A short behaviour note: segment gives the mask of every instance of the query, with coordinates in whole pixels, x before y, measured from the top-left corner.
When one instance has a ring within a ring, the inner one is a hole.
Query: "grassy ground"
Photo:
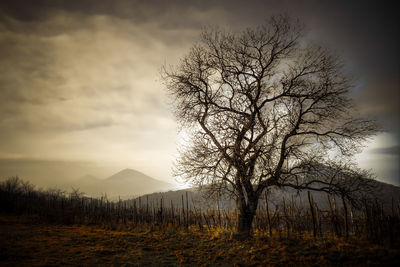
[[[79,266],[97,265],[106,266],[279,266],[400,266],[400,249],[391,248],[369,244],[354,240],[346,241],[333,238],[329,238],[314,240],[308,236],[288,239],[268,238],[261,236],[257,236],[251,240],[243,242],[232,239],[230,233],[221,229],[210,233],[174,231],[161,232],[147,228],[132,230],[110,230],[97,226],[74,226],[36,224],[24,222],[16,217],[0,216],[0,266],[52,266],[56,265]]]

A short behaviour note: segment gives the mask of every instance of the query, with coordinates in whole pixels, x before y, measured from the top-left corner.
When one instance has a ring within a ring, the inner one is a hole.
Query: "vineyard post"
[[[310,193],[310,191],[308,191],[308,197],[310,209],[312,217],[313,227],[313,236],[316,237],[316,230],[317,232],[316,225],[316,221],[315,214],[312,197]]]
[[[265,202],[267,217],[267,219],[269,231],[270,238],[272,235],[272,229],[270,216],[269,209],[268,201],[267,196],[267,192],[265,189],[264,194]]]

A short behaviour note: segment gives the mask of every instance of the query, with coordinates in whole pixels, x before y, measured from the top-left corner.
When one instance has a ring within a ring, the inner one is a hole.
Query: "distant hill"
[[[214,209],[217,207],[217,201],[206,197],[203,191],[192,188],[187,189],[149,194],[141,196],[140,201],[145,205],[147,201],[153,206],[158,206],[160,202],[160,199],[163,199],[163,206],[170,207],[172,202],[173,206],[181,209],[182,205],[182,196],[184,199],[184,204],[186,208],[186,193],[188,197],[188,203],[191,208]],[[270,207],[274,209],[277,205],[282,205],[282,201],[283,197],[287,201],[294,201],[297,206],[305,206],[308,208],[308,202],[307,191],[302,191],[298,192],[292,189],[283,189],[273,188],[268,195],[268,198]],[[382,203],[386,212],[391,212],[392,200],[393,198],[394,205],[399,205],[396,203],[400,203],[400,187],[377,181],[375,181],[376,185],[376,194],[380,203]],[[320,210],[328,210],[329,206],[326,193],[322,192],[312,191],[311,193],[315,202]],[[218,203],[220,208],[223,208],[227,210],[236,208],[234,200],[224,196],[222,196]],[[342,207],[342,203],[340,197],[335,197],[338,207]],[[260,199],[259,207],[264,207],[264,200]],[[136,202],[140,199],[136,197]],[[133,199],[128,201],[132,203]]]
[[[130,169],[125,169],[105,179],[99,179],[91,175],[87,175],[75,181],[73,187],[81,189],[79,190],[89,196],[96,197],[106,194],[108,198],[114,199],[120,197],[123,199],[132,198],[132,197],[149,193],[168,190],[174,188],[174,185],[155,179],[136,170]]]

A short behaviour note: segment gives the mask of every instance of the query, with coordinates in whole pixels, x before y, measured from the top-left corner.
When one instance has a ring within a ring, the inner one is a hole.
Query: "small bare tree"
[[[377,130],[371,121],[358,118],[354,113],[351,99],[347,96],[352,84],[350,80],[343,72],[340,59],[323,48],[307,44],[301,25],[285,16],[272,17],[265,25],[235,33],[214,29],[204,31],[200,42],[193,46],[177,67],[164,67],[162,72],[165,83],[175,103],[175,116],[182,126],[189,133],[191,142],[183,148],[180,158],[177,162],[176,174],[199,186],[205,185],[213,192],[229,191],[236,200],[238,212],[237,235],[245,238],[251,235],[251,227],[259,199],[266,188],[286,186],[298,189],[308,189],[335,192],[335,186],[343,182],[335,174],[318,176],[314,173],[320,166],[334,162],[337,167],[341,159],[347,160],[358,151],[364,141]]]

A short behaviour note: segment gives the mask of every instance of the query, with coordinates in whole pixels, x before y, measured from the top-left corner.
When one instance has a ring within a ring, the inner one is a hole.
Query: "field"
[[[400,249],[351,239],[346,240],[330,236],[326,236],[314,239],[311,234],[289,238],[269,237],[255,233],[254,237],[247,241],[238,241],[232,238],[232,233],[224,229],[214,229],[210,231],[185,230],[178,231],[165,229],[161,231],[153,227],[144,225],[130,229],[109,229],[96,225],[63,225],[35,223],[30,219],[14,216],[0,216],[0,266],[46,266],[62,265],[85,266],[89,265],[112,266],[395,266],[400,264]]]
[[[322,210],[308,193],[308,206],[299,206],[292,200],[283,198],[281,204],[269,209],[267,194],[264,198],[265,204],[258,209],[253,226],[254,236],[245,240],[238,240],[234,234],[237,216],[234,211],[225,210],[218,205],[213,209],[206,209],[189,204],[188,194],[181,195],[180,204],[172,201],[168,207],[162,198],[154,202],[147,198],[130,201],[110,201],[105,198],[96,199],[84,197],[75,192],[68,194],[55,190],[50,191],[36,190],[30,185],[14,177],[0,184],[0,259],[0,266],[175,266],[400,266],[400,202],[392,198],[389,211],[385,211],[383,204],[379,199],[364,203],[357,209],[342,199],[343,207],[338,206],[335,196],[326,195],[326,200],[330,204],[328,210]]]

